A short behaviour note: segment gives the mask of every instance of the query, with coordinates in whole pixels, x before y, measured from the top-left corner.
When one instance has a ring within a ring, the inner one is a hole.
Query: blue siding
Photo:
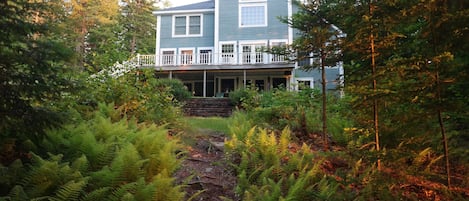
[[[220,41],[243,40],[254,40],[277,39],[288,39],[288,28],[287,24],[280,22],[278,18],[280,16],[288,16],[288,4],[287,0],[283,0],[267,1],[268,25],[267,27],[248,27],[240,28],[238,20],[239,10],[239,0],[220,0],[220,22],[219,39]]]
[[[172,15],[165,15],[161,16],[160,48],[167,48],[190,47],[210,47],[214,46],[214,13],[203,13],[203,37],[180,37],[172,38]]]
[[[295,69],[295,78],[299,79],[303,78],[307,78],[314,77],[314,88],[319,88],[320,90],[321,84],[321,72],[319,68],[315,68],[308,71],[307,71],[300,69]],[[327,84],[327,89],[334,89],[337,87],[337,83],[333,81],[338,81],[340,77],[340,75],[339,68],[326,68],[326,79],[328,83]]]

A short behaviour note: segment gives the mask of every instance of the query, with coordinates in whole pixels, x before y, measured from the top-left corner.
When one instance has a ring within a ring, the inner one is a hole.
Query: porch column
[[[244,89],[246,89],[246,71],[244,68],[243,73],[243,79]]]
[[[169,79],[171,80],[173,77],[172,71],[169,71]]]
[[[208,71],[204,70],[203,79],[203,97],[206,97],[206,92],[207,82],[206,84],[207,80],[207,72]]]

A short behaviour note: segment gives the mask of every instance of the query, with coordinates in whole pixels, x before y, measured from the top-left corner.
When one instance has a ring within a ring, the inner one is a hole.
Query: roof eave
[[[160,11],[152,11],[153,15],[157,15],[174,14],[180,14],[197,13],[206,13],[213,12],[216,10],[214,9],[194,9],[192,10],[178,10]]]

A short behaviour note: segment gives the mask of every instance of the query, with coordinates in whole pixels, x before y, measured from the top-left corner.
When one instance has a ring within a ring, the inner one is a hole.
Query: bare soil
[[[194,135],[194,142],[186,146],[186,155],[180,169],[175,174],[176,182],[185,186],[186,200],[190,199],[199,201],[206,200],[214,201],[233,200],[239,200],[236,196],[234,190],[236,186],[236,175],[233,168],[230,164],[230,161],[226,159],[223,150],[225,137],[222,133],[218,133],[214,131],[206,130],[200,130],[201,134],[199,135]]]

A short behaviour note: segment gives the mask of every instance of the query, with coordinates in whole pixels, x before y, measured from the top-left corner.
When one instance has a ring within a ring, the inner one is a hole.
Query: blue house
[[[320,74],[318,70],[307,72],[302,70],[297,62],[292,62],[283,56],[266,53],[265,49],[277,46],[291,44],[295,37],[295,31],[286,24],[279,21],[278,16],[291,16],[295,9],[291,0],[212,0],[204,2],[154,11],[153,14],[157,17],[156,52],[151,58],[147,58],[157,69],[156,76],[181,80],[195,96],[208,97],[218,96],[237,89],[252,86],[260,90],[270,90],[277,87],[284,87],[295,90],[300,83],[309,87],[320,87]],[[341,65],[327,68],[328,89],[334,89],[340,82],[343,72]]]

